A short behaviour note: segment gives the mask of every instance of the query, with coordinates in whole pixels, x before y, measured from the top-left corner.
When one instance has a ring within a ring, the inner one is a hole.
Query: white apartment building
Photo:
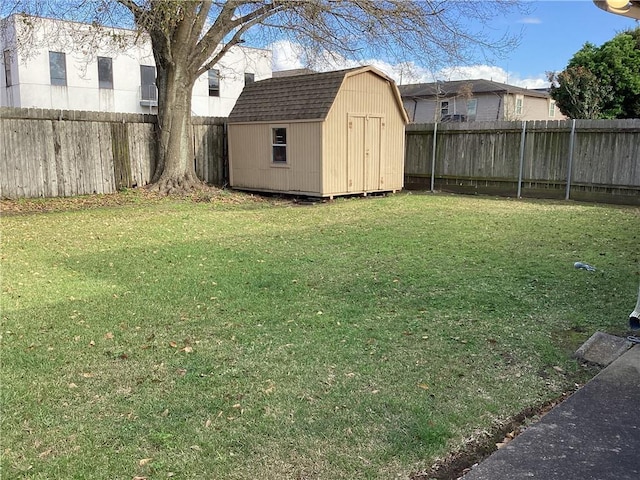
[[[98,34],[92,25],[16,14],[1,20],[3,24],[0,28],[1,67],[0,78],[0,106],[52,109],[139,113],[157,113],[157,90],[155,86],[155,64],[149,39],[131,30],[113,28],[105,29]],[[219,64],[197,79],[193,88],[192,114],[198,116],[228,116],[246,83],[272,77],[272,54],[268,50],[236,46],[231,48]]]

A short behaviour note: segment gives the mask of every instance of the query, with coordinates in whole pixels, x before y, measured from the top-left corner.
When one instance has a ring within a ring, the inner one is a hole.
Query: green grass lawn
[[[428,467],[439,457],[492,430],[515,413],[554,398],[594,373],[579,366],[570,356],[596,329],[624,335],[637,292],[640,251],[640,212],[639,208],[469,197],[400,194],[392,197],[343,200],[308,207],[279,202],[197,203],[175,199],[72,211],[2,217],[1,428],[2,478],[57,479],[186,479],[288,479],[405,478]],[[572,268],[578,259],[598,267],[595,273]]]

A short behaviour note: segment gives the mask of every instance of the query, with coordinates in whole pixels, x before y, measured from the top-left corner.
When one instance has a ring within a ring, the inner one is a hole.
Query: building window
[[[57,52],[53,52],[49,51],[49,57],[50,75],[51,85],[62,86],[67,86],[66,58],[65,53]]]
[[[216,97],[220,97],[220,74],[219,70],[215,69],[209,69],[208,72],[208,80],[209,96]]]
[[[244,74],[244,79],[245,85],[247,85],[255,82],[255,75],[254,73],[246,72]]]
[[[9,50],[5,50],[3,53],[3,57],[5,74],[5,81],[6,81],[5,85],[8,87],[12,85],[12,81],[11,60],[11,54]]]
[[[154,66],[141,65],[141,98],[145,105],[157,105],[157,90],[155,82],[156,74],[156,70]]]
[[[468,99],[466,103],[467,112],[467,116],[470,117],[475,117],[477,114],[477,99]]]
[[[272,129],[272,157],[273,163],[287,163],[287,129],[284,127],[277,127]]]
[[[556,103],[554,100],[550,100],[549,103],[549,116],[550,118],[554,118],[555,116],[555,111]]]
[[[518,115],[522,115],[523,113],[523,107],[524,97],[520,96],[517,96],[516,99],[515,110],[515,114]]]
[[[448,115],[449,113],[449,101],[441,101],[440,104],[440,111],[441,117],[444,115]]]
[[[98,67],[98,71],[99,89],[113,89],[113,79],[112,58],[104,57],[97,57]]]

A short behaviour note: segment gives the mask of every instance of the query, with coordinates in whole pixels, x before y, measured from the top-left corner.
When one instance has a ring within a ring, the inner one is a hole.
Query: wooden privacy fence
[[[6,108],[0,108],[0,198],[52,197],[114,192],[120,189],[148,184],[154,172],[156,153],[156,135],[157,119],[156,115]],[[193,137],[195,152],[195,169],[200,178],[210,184],[221,185],[225,182],[225,118],[193,117]]]
[[[410,124],[406,130],[405,187],[471,193],[485,193],[515,196],[544,197],[640,204],[640,120],[580,120],[576,121],[482,122],[440,124]],[[119,189],[149,184],[155,165],[157,119],[155,115],[4,108],[0,108],[0,198],[52,197],[114,192]],[[228,177],[226,154],[225,118],[193,117],[193,134],[196,174],[209,184],[223,185]]]
[[[640,120],[569,120],[564,121],[492,122],[410,124],[406,130],[405,184],[406,188],[497,194],[501,195],[558,198],[640,204]]]

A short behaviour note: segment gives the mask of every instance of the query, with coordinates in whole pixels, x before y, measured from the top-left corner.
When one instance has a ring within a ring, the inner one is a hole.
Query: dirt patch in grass
[[[485,459],[493,453],[507,444],[530,426],[538,421],[552,409],[572,395],[579,388],[577,384],[575,389],[564,393],[555,399],[537,406],[530,407],[504,421],[495,427],[492,432],[480,432],[466,442],[462,448],[451,452],[446,456],[440,459],[428,469],[411,475],[410,480],[428,480],[432,479],[445,480],[459,479],[469,471],[475,465]]]
[[[271,198],[223,189],[211,186],[205,186],[188,195],[163,195],[154,190],[143,188],[128,189],[110,194],[100,194],[69,197],[16,199],[0,199],[0,211],[4,215],[14,215],[57,212],[132,205],[145,202],[145,204],[158,203],[169,200],[180,200],[198,203],[212,203],[224,205],[233,205],[245,203],[274,203],[285,200],[277,198]]]

